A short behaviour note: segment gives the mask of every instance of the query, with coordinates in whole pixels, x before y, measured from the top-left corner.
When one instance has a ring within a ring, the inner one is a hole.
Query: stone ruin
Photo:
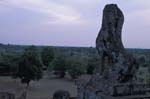
[[[95,68],[94,73],[89,81],[83,83],[82,81],[78,81],[77,83],[78,89],[78,99],[119,99],[122,97],[118,98],[115,97],[119,96],[127,96],[131,97],[131,99],[137,99],[136,96],[139,95],[147,96],[147,92],[150,92],[150,85],[140,84],[137,83],[136,79],[136,75],[135,75],[138,68],[138,65],[135,58],[130,54],[126,51],[122,43],[122,41],[121,34],[124,21],[124,16],[122,12],[118,7],[116,4],[110,4],[106,5],[103,11],[103,15],[102,26],[96,40],[96,48],[99,54],[100,58],[100,65]],[[122,99],[128,99],[127,97],[125,98]]]

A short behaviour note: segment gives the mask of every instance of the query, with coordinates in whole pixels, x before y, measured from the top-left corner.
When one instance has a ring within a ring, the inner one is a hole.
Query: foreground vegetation
[[[95,48],[91,47],[67,47],[37,46],[26,46],[10,45],[6,45],[0,44],[0,75],[3,76],[10,76],[14,78],[20,78],[21,82],[26,84],[29,85],[30,81],[33,80],[38,80],[42,78],[43,71],[46,70],[50,72],[53,72],[57,77],[62,78],[67,74],[69,74],[73,80],[79,77],[80,75],[85,74],[92,74],[94,70],[95,66],[99,66],[99,56]],[[137,79],[141,82],[150,83],[150,50],[148,49],[127,49],[128,52],[133,54],[137,59],[140,65],[140,67],[137,73]]]

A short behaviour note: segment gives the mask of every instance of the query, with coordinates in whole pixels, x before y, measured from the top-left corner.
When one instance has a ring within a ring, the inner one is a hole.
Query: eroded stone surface
[[[131,81],[136,71],[135,60],[132,55],[128,54],[124,48],[123,44],[122,43],[121,36],[122,28],[124,20],[124,16],[121,10],[114,4],[110,4],[112,5],[106,5],[103,12],[103,20],[101,29],[96,40],[96,47],[100,55],[101,59],[100,58],[101,63],[99,67],[101,67],[96,69],[97,70],[96,73],[100,73],[104,78],[109,80],[112,82],[121,82],[125,83],[126,82]]]
[[[137,70],[137,66],[136,61],[133,56],[127,53],[122,43],[121,34],[124,21],[124,16],[122,12],[117,6],[116,4],[108,4],[110,5],[106,5],[103,11],[103,17],[102,26],[100,31],[96,40],[96,47],[100,56],[100,65],[95,69],[94,73],[89,82],[83,84],[78,84],[78,90],[79,94],[78,95],[78,99],[100,99],[104,98],[96,94],[100,92],[111,95],[114,93],[113,90],[113,85],[117,84],[126,83],[133,83],[136,70]]]

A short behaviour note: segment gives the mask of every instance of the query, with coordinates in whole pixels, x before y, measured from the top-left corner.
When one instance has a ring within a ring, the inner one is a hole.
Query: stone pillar
[[[122,12],[118,7],[116,4],[109,4],[107,5],[106,5],[103,11],[103,15],[102,26],[97,37],[96,42],[96,48],[100,56],[100,62],[99,66],[96,67],[94,73],[91,78],[89,82],[85,83],[84,85],[78,84],[78,99],[103,99],[103,97],[98,93],[103,93],[106,95],[111,95],[114,93],[113,90],[113,85],[118,84],[134,82],[135,74],[137,70],[138,66],[134,57],[128,53],[127,52],[124,47],[122,43],[122,39],[121,34],[124,21],[124,16]],[[81,92],[82,89],[82,94]]]

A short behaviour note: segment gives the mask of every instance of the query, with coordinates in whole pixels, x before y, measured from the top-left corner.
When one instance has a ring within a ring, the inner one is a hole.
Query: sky
[[[27,45],[41,45],[64,46],[82,46],[86,47],[95,46],[95,41],[99,31],[101,27],[102,19],[102,14],[104,6],[111,3],[117,4],[119,8],[123,11],[125,20],[122,32],[122,37],[123,43],[126,48],[150,48],[150,0],[0,0],[0,43],[8,44]]]

